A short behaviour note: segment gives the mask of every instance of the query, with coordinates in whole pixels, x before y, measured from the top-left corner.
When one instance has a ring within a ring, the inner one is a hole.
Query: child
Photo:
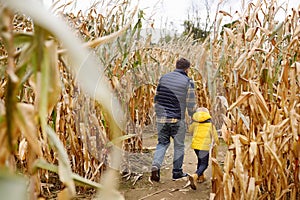
[[[193,135],[191,147],[195,152],[197,156],[198,160],[197,169],[195,173],[195,174],[189,176],[189,179],[191,183],[191,188],[195,190],[196,190],[196,183],[205,181],[204,172],[207,169],[209,161],[209,152],[211,145],[214,141],[217,145],[219,145],[219,141],[217,133],[215,127],[212,123],[211,121],[211,117],[207,108],[201,107],[196,110],[196,111],[193,115],[192,120],[193,118],[193,123],[191,124],[189,128],[189,132],[193,132]],[[212,140],[213,137],[213,141]]]

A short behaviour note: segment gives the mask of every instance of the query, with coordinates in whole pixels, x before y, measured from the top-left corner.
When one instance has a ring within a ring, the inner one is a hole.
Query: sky
[[[208,3],[211,22],[215,17],[217,6],[220,0],[140,0],[140,4],[141,8],[145,8],[145,12],[150,16],[154,15],[153,18],[157,24],[154,26],[159,29],[161,24],[165,25],[167,19],[169,27],[171,23],[177,27],[180,31],[184,30],[182,25],[184,21],[188,19],[188,13],[192,11],[194,7],[200,9],[199,13],[201,20],[205,21],[207,15],[205,3],[206,2]],[[223,10],[231,14],[237,11],[240,12],[247,6],[249,2],[257,2],[257,0],[251,1],[253,0],[223,0],[220,5],[219,10]],[[300,5],[299,0],[278,0],[279,5],[283,4],[287,4],[291,9],[292,7],[296,8]],[[278,18],[283,17],[284,12],[281,10],[278,15]],[[243,7],[242,2],[245,2]]]
[[[198,8],[199,14],[201,18],[201,21],[205,22],[206,16],[206,9],[204,2],[208,2],[211,22],[214,18],[216,13],[216,9],[218,4],[220,0],[131,0],[132,4],[135,5],[139,2],[139,7],[146,13],[145,18],[149,21],[149,25],[154,22],[154,27],[158,29],[167,27],[166,28],[170,30],[174,30],[177,32],[183,32],[183,22],[188,19],[188,13],[191,12],[193,7]],[[232,14],[236,11],[241,12],[243,8],[242,3],[243,1],[245,6],[253,0],[223,0],[221,1],[223,2],[220,6],[219,10],[223,10],[231,14]],[[84,10],[90,7],[96,0],[77,0],[77,8]],[[278,0],[279,4],[289,5],[289,9],[293,7],[296,8],[300,5],[299,0]],[[56,2],[53,0],[41,0],[49,4],[49,2]],[[68,2],[71,0],[61,0],[61,2]],[[283,10],[280,16],[283,17]],[[252,1],[257,3],[257,0]],[[104,0],[100,0],[101,3]]]

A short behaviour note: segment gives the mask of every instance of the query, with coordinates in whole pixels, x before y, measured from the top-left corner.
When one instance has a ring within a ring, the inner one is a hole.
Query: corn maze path
[[[140,161],[135,161],[132,163],[140,163],[144,164],[138,168],[143,168],[144,172],[141,177],[137,180],[126,180],[121,180],[119,187],[119,190],[126,200],[132,200],[130,199],[139,200],[170,200],[174,199],[179,200],[185,200],[189,199],[198,200],[209,200],[211,191],[211,165],[209,165],[208,169],[205,171],[206,181],[202,183],[197,185],[197,190],[192,190],[188,184],[188,180],[186,179],[175,181],[172,180],[172,164],[173,144],[172,140],[165,157],[161,172],[161,180],[159,183],[155,182],[151,183],[149,180],[150,172],[150,168],[153,154],[146,154],[146,157],[140,158]],[[190,147],[192,136],[191,134],[187,133],[186,137],[185,146],[185,155],[183,167],[184,172],[191,174],[195,172],[197,161],[196,156],[194,152]],[[157,142],[157,137],[154,131],[143,135],[143,148],[147,149],[151,149],[153,151]],[[218,154],[217,158],[220,164],[224,161],[226,150],[226,146],[222,142],[218,149]]]

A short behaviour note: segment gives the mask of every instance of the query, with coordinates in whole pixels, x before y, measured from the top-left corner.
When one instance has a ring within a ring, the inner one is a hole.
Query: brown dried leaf
[[[262,111],[261,114],[266,118],[264,119],[269,119],[270,112],[266,102],[259,90],[258,88],[253,81],[250,81],[250,86],[252,90],[254,93],[256,101],[259,104],[257,104]]]
[[[300,25],[299,25],[295,28],[293,36],[295,38],[299,35],[300,31]]]
[[[238,98],[227,110],[229,111],[233,109],[234,107],[238,106],[248,100],[251,95],[253,95],[253,93],[249,92],[243,92]]]
[[[254,159],[257,155],[258,151],[257,142],[250,142],[249,155],[249,159],[251,164],[252,163]]]
[[[240,142],[244,145],[249,145],[250,143],[249,139],[244,135],[238,134]]]
[[[258,27],[252,27],[254,28],[249,28],[246,33],[245,36],[246,40],[249,42],[251,42],[253,39],[258,29]]]
[[[298,138],[299,136],[297,135],[299,135],[298,131],[299,123],[300,116],[294,108],[290,110],[290,115],[289,113],[290,121],[290,125],[292,133],[294,138]]]
[[[239,56],[233,67],[233,69],[238,69],[242,63],[244,63],[248,56],[248,52],[247,51],[245,52]]]
[[[21,132],[27,140],[31,148],[39,157],[42,156],[42,152],[39,140],[38,139],[38,134],[36,126],[34,106],[30,104],[20,103],[18,103],[17,106],[18,111],[16,112],[19,114],[14,116],[15,121]]]
[[[221,13],[225,16],[233,17],[227,12],[222,10],[221,10],[218,12]]]
[[[221,131],[222,137],[226,144],[229,144],[230,140],[230,132],[227,128],[225,124],[222,124]]]
[[[57,103],[61,95],[61,84],[60,75],[58,67],[58,60],[57,45],[55,41],[52,40],[50,41],[45,42],[45,53],[48,57],[49,67],[49,74],[48,93],[48,115],[50,115],[51,114],[54,107]]]
[[[243,163],[243,155],[241,147],[242,146],[240,142],[240,136],[238,135],[234,135],[233,137],[232,135],[233,142],[235,146],[235,155],[236,155],[234,163],[235,168],[234,173],[239,180],[238,180],[241,190],[242,193],[238,193],[241,195],[245,196],[246,194],[246,190],[247,182],[246,184],[247,174],[246,175],[244,171],[245,171]]]
[[[280,168],[282,171],[282,164],[275,151],[266,143],[264,145],[268,153],[271,153],[269,154],[273,157]]]
[[[257,199],[256,194],[255,179],[254,177],[251,177],[248,185],[247,194],[247,198],[245,199],[250,200],[255,200]]]
[[[26,155],[28,150],[28,144],[25,138],[23,138],[21,142],[20,141],[19,146],[18,155],[21,161],[24,161],[26,159]]]
[[[235,36],[231,29],[227,28],[224,28],[225,33],[228,35],[231,41],[235,41]]]

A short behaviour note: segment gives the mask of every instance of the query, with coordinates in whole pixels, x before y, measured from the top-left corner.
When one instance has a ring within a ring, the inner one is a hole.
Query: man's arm
[[[189,116],[192,116],[193,114],[196,110],[197,105],[195,93],[194,86],[194,84],[192,80],[189,81],[189,82],[187,94],[186,105],[187,103],[187,108]]]

